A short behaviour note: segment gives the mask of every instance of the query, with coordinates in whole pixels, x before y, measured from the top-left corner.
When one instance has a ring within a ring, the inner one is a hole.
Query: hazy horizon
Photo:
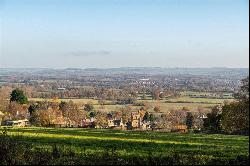
[[[160,68],[165,69],[179,69],[177,68],[183,69],[187,68],[188,69],[217,69],[215,68],[222,69],[249,69],[249,67],[225,67],[221,66],[207,67],[173,67],[167,67],[151,66],[124,66],[108,67],[1,67],[0,65],[0,69],[111,69],[128,68]]]
[[[249,68],[249,0],[243,0],[150,0],[137,1],[127,0],[38,0],[34,1],[30,0],[0,0],[0,68],[51,68],[55,69],[76,68],[106,68],[139,67],[184,68]]]

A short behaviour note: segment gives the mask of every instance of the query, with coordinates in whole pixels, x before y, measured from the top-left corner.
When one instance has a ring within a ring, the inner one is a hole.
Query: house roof
[[[29,120],[27,119],[24,119],[20,120],[6,120],[5,122],[19,123],[20,122],[29,122]]]
[[[187,126],[185,125],[178,125],[174,126],[175,129],[184,130],[188,129],[187,128]]]

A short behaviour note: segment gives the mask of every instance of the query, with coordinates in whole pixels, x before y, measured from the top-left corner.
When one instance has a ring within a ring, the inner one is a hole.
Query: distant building
[[[175,127],[174,125],[171,131],[172,132],[179,132],[184,133],[188,132],[188,130],[187,125],[176,125]]]
[[[29,120],[25,119],[21,120],[14,120],[16,121],[11,120],[7,120],[2,124],[8,126],[13,126],[22,127],[29,126],[30,125]]]
[[[147,130],[151,129],[151,124],[149,122],[145,122],[141,124],[141,129],[143,130]]]
[[[144,114],[145,116],[146,111],[142,110],[140,110],[136,112],[132,112],[131,115],[131,128],[134,129],[138,129],[144,127],[142,128],[147,128],[147,124],[146,126],[142,124],[145,124],[141,121],[143,121]]]
[[[111,128],[115,126],[114,121],[113,119],[108,119],[108,127]]]
[[[140,81],[149,81],[151,79],[147,78],[142,78],[144,79],[140,79]]]
[[[57,90],[64,91],[62,90],[66,90],[66,88],[57,88]]]
[[[126,124],[124,124],[122,118],[118,119],[120,120],[114,120],[114,124],[116,128],[124,129],[126,126]]]
[[[132,112],[131,115],[131,126],[133,129],[138,128],[140,128],[141,120],[142,120],[140,115],[139,111],[137,112]]]
[[[196,118],[202,119],[206,119],[207,117],[207,115],[205,114],[201,114],[203,115],[200,115]]]
[[[122,118],[118,119],[108,119],[108,128],[119,129],[125,129],[126,125],[125,123],[124,125]]]
[[[92,118],[89,119],[86,118],[82,120],[81,127],[86,128],[94,128],[95,126],[95,120],[96,119]]]

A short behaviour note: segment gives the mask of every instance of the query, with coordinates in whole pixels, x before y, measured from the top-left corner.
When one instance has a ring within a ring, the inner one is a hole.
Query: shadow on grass
[[[85,140],[86,139],[99,139],[116,140],[118,139],[126,141],[127,140],[131,142],[151,142],[149,141],[157,142],[177,144],[187,145],[192,144],[215,147],[228,146],[238,148],[248,147],[249,143],[249,137],[243,136],[239,136],[216,134],[212,135],[204,134],[191,134],[169,133],[158,132],[146,131],[125,131],[104,129],[100,130],[101,129],[88,129],[58,128],[13,128],[9,131],[22,134],[29,136],[29,134],[32,136],[37,135],[35,136],[40,136],[44,135],[49,136],[48,134],[57,138],[62,137],[67,137],[71,139],[75,137],[76,138]]]
[[[89,147],[88,144],[82,144],[82,149],[78,152],[74,151],[73,145],[67,146],[59,141],[58,143],[53,142],[49,142],[45,145],[41,144],[38,147],[33,138],[33,140],[26,141],[30,138],[20,136],[6,136],[0,136],[0,165],[22,165],[26,164],[31,165],[31,164],[38,165],[58,164],[63,165],[161,165],[179,165],[216,164],[231,165],[244,164],[248,164],[248,156],[243,156],[239,155],[231,157],[221,157],[208,155],[204,155],[192,153],[179,153],[177,150],[170,153],[161,152],[157,153],[151,150],[154,148],[160,148],[158,147],[154,147],[158,145],[153,143],[149,144],[140,144],[136,146],[136,144],[132,144],[124,146],[121,141],[114,142],[108,141],[101,141],[101,140],[93,142],[88,142],[92,144]],[[118,151],[122,149],[127,147],[134,147],[135,153],[128,153],[123,154]],[[141,146],[145,146],[145,151],[144,155],[135,148]],[[88,151],[89,148],[101,146],[103,149],[100,151],[96,150],[92,151]],[[54,140],[50,138],[45,141]],[[43,147],[47,146],[47,148]]]

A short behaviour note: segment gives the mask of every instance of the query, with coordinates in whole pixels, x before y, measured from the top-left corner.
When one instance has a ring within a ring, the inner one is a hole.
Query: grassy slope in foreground
[[[149,152],[155,155],[167,155],[173,153],[192,155],[203,155],[212,158],[233,158],[239,155],[249,156],[249,136],[220,135],[194,134],[164,133],[160,132],[119,131],[113,130],[77,129],[66,129],[44,128],[12,128],[8,130],[8,135],[16,136],[21,135],[24,142],[28,142],[32,145],[46,148],[50,148],[50,146],[55,144],[67,147],[71,147],[75,152],[80,153],[84,150],[92,152],[99,151],[105,151],[107,147],[115,147],[117,153],[121,156],[139,155],[140,156],[148,155]]]

